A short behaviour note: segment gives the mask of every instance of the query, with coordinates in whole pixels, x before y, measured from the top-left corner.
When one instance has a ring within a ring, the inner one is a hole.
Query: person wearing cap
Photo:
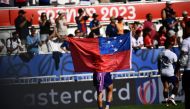
[[[180,24],[183,30],[183,36],[181,37],[185,38],[186,34],[185,36],[185,26],[188,21],[190,21],[190,19],[188,15],[188,12],[187,11],[183,11],[182,14],[183,19],[180,21]]]
[[[60,11],[59,10],[58,15],[59,15],[57,19],[56,17],[55,23],[56,22],[57,33],[59,34],[62,39],[64,39],[68,34],[68,24],[66,18],[66,12]]]
[[[118,22],[117,22],[116,26],[118,30],[117,34],[120,35],[124,34],[124,28],[123,17],[122,16],[118,16],[117,18]]]
[[[93,19],[90,23],[89,28],[90,26],[91,31],[89,35],[89,37],[101,36],[100,35],[100,27],[101,29],[102,25],[100,25],[100,23],[98,19],[97,20],[98,16],[96,13],[93,13],[92,17]]]
[[[171,8],[172,4],[171,1],[166,1],[166,7],[164,9],[163,8],[161,12],[162,22],[164,26],[166,25],[165,20],[167,17],[168,19],[170,15],[171,17],[170,13],[171,15],[174,11],[172,7]]]
[[[185,35],[186,35],[184,40],[182,42],[181,50],[177,66],[176,67],[176,72],[180,72],[180,68],[184,68],[182,79],[182,85],[185,95],[185,109],[190,109],[190,83],[189,85],[190,81],[190,21],[188,21],[187,23],[186,21],[185,31]]]
[[[176,64],[177,64],[177,56],[173,51],[172,53],[171,49],[174,45],[174,42],[168,39],[167,39],[165,43],[165,49],[162,51],[160,53],[158,57],[158,72],[159,72],[161,76],[161,80],[163,85],[163,96],[165,100],[165,101],[167,108],[170,104],[171,102],[173,105],[177,105],[174,99],[178,92],[179,84],[178,76],[178,72],[176,73],[173,65]],[[173,86],[172,91],[170,94],[169,85],[171,82]]]
[[[20,52],[21,51],[23,51],[23,47],[21,43],[21,39],[20,41],[19,36],[17,32],[12,32],[12,37],[7,39],[6,42],[7,53],[10,55],[11,54],[16,54]]]
[[[33,25],[30,29],[31,34],[27,36],[26,41],[27,52],[31,53],[32,54],[39,54],[39,46],[41,46],[42,45],[39,34],[36,33],[36,30],[34,26]]]
[[[29,28],[32,24],[33,18],[33,14],[31,17],[30,21],[28,20],[27,19],[25,15],[27,13],[23,10],[19,10],[18,13],[18,15],[16,19],[15,20],[16,33],[17,31],[23,44],[25,44],[26,38],[29,34]]]
[[[118,35],[117,32],[118,34],[118,30],[116,24],[116,19],[113,15],[111,18],[110,16],[110,23],[111,24],[107,25],[106,32],[106,36],[109,37],[114,37]]]
[[[77,28],[85,35],[83,36],[87,35],[87,28],[86,21],[88,20],[89,16],[85,9],[79,8],[78,11],[79,16],[77,16],[76,15],[75,20],[77,24]]]

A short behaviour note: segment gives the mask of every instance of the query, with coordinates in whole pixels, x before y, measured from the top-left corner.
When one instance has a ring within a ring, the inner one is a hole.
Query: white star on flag
[[[110,42],[112,41],[107,41],[108,44],[112,43]]]
[[[123,40],[119,40],[120,43],[124,41]]]
[[[118,49],[116,48],[114,48],[114,52],[118,51]]]

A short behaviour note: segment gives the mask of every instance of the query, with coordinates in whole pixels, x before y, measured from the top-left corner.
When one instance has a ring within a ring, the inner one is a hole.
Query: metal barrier
[[[58,76],[54,75],[50,76],[45,76],[29,77],[7,78],[0,79],[0,84],[3,85],[7,85],[28,84],[41,84],[52,83],[65,82],[69,82],[86,81],[92,81],[93,79],[93,75],[92,73],[88,73],[86,74],[82,74],[66,75],[62,75]],[[140,71],[138,72],[132,71],[115,72],[113,72],[111,73],[112,77],[112,79],[123,79],[134,78],[138,78],[155,77],[159,77],[158,70],[148,70],[144,71]]]

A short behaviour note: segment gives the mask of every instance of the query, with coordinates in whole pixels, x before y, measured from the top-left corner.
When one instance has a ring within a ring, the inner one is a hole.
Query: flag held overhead
[[[131,68],[131,48],[130,33],[128,33],[121,36],[119,36],[108,38],[103,37],[95,38],[69,38],[71,54],[74,66],[75,73],[76,72],[111,72],[115,71],[128,69]]]

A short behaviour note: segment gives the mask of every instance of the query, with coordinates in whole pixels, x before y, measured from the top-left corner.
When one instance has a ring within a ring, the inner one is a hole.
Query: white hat
[[[184,10],[182,13],[182,15],[187,15],[188,13],[188,12]]]
[[[169,38],[170,37],[175,36],[175,34],[176,34],[174,30],[169,30],[168,33]]]

